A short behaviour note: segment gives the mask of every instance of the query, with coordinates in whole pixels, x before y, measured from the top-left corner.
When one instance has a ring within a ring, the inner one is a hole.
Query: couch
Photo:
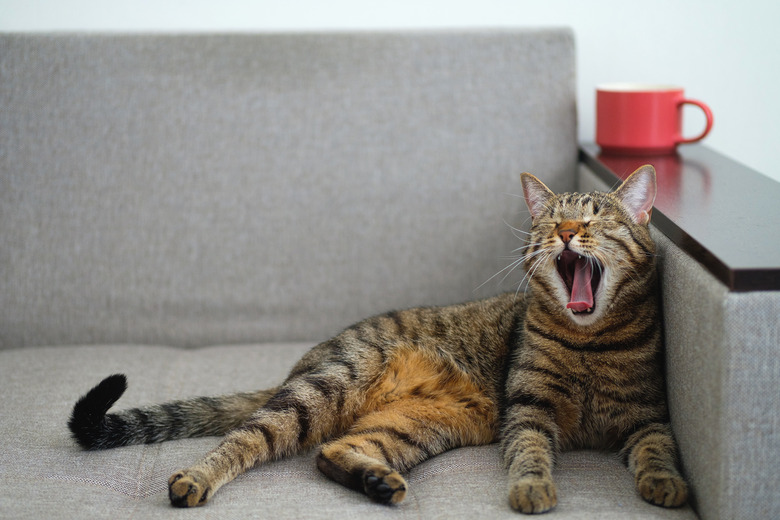
[[[577,189],[580,176],[575,99],[575,43],[570,29],[536,29],[236,34],[0,34],[0,396],[0,518],[518,518],[507,504],[505,474],[495,445],[452,450],[410,471],[407,501],[396,507],[380,506],[326,478],[316,470],[313,452],[256,468],[222,489],[206,507],[182,511],[168,505],[167,477],[218,444],[215,437],[90,452],[79,450],[65,426],[75,400],[109,373],[127,373],[130,386],[117,407],[274,386],[304,351],[362,317],[395,308],[457,302],[516,288],[523,274],[498,275],[519,243],[513,228],[528,228],[518,175],[530,170],[559,192]],[[709,428],[707,415],[673,415],[694,497],[691,505],[670,511],[643,503],[617,454],[587,451],[562,454],[556,468],[559,504],[548,518],[767,518],[780,513],[775,486],[744,484],[747,496],[730,488],[729,461],[700,448],[689,436]],[[664,300],[683,303],[689,282],[707,286],[707,307],[723,309],[728,295],[671,242],[660,236],[667,259],[688,268],[684,285],[667,284],[681,294]],[[670,398],[677,410],[697,407],[679,376],[709,354],[701,342],[695,351],[677,353],[670,370]],[[767,470],[778,454],[741,451],[739,468]],[[709,384],[728,403],[730,390],[715,376]],[[756,327],[778,337],[762,317]],[[707,310],[687,307],[690,321]],[[777,384],[776,365],[764,377]],[[699,329],[695,340],[718,333]],[[667,334],[686,334],[675,324]]]

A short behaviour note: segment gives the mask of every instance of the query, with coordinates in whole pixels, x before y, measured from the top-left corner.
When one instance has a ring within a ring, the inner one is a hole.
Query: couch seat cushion
[[[331,481],[318,472],[313,461],[316,451],[258,467],[223,488],[206,507],[181,514],[169,506],[166,481],[171,472],[191,464],[219,442],[217,438],[190,439],[96,452],[81,451],[70,438],[65,424],[75,399],[107,375],[118,372],[127,373],[130,387],[116,407],[127,407],[196,395],[212,395],[278,385],[297,358],[311,347],[311,343],[280,344],[214,346],[196,349],[133,345],[40,347],[0,351],[0,433],[3,439],[0,450],[0,516],[8,518],[57,518],[61,511],[80,511],[82,518],[171,518],[176,515],[192,518],[261,518],[273,514],[274,518],[519,518],[507,505],[505,475],[496,445],[458,449],[444,454],[413,469],[408,476],[410,491],[405,502],[397,507],[381,506]],[[556,469],[559,505],[547,518],[598,518],[602,519],[651,518],[695,519],[692,509],[666,510],[644,503],[635,492],[631,476],[614,454],[585,451],[563,454]]]

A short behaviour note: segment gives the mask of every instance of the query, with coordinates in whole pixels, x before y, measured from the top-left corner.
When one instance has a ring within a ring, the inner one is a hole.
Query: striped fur
[[[552,475],[556,452],[587,447],[620,449],[643,499],[668,507],[684,504],[688,490],[678,470],[675,444],[668,424],[662,366],[661,333],[652,242],[647,229],[655,188],[654,170],[647,166],[634,173],[616,192],[555,195],[534,177],[524,173],[522,185],[534,221],[524,260],[530,281],[526,295],[510,293],[488,299],[445,307],[408,309],[366,319],[314,348],[297,363],[283,384],[274,389],[217,398],[199,398],[107,414],[126,387],[124,376],[110,376],[76,403],[69,425],[75,439],[88,450],[202,435],[225,435],[221,444],[196,464],[171,476],[168,494],[173,505],[185,507],[204,505],[223,484],[258,464],[320,445],[317,466],[327,476],[382,503],[400,503],[409,488],[402,474],[420,462],[452,448],[500,441],[509,476],[509,503],[520,512],[543,512],[555,506],[557,497]],[[574,270],[590,273],[592,293],[575,305],[568,303],[583,286]]]

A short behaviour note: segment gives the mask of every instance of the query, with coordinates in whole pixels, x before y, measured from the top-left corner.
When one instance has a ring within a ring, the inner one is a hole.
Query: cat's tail
[[[256,410],[264,405],[277,389],[273,389],[250,393],[241,393],[217,397],[202,397],[131,409],[108,414],[108,410],[121,396],[127,388],[127,378],[120,373],[106,378],[77,401],[73,409],[68,425],[74,439],[85,449],[104,449],[135,444],[154,443],[181,438],[222,435],[244,423]]]

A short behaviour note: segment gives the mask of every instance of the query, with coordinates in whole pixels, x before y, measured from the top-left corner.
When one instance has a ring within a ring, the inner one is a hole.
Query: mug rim
[[[633,82],[616,82],[597,85],[596,90],[606,92],[622,92],[626,93],[647,92],[659,92],[682,91],[683,87],[670,84],[660,84]]]

